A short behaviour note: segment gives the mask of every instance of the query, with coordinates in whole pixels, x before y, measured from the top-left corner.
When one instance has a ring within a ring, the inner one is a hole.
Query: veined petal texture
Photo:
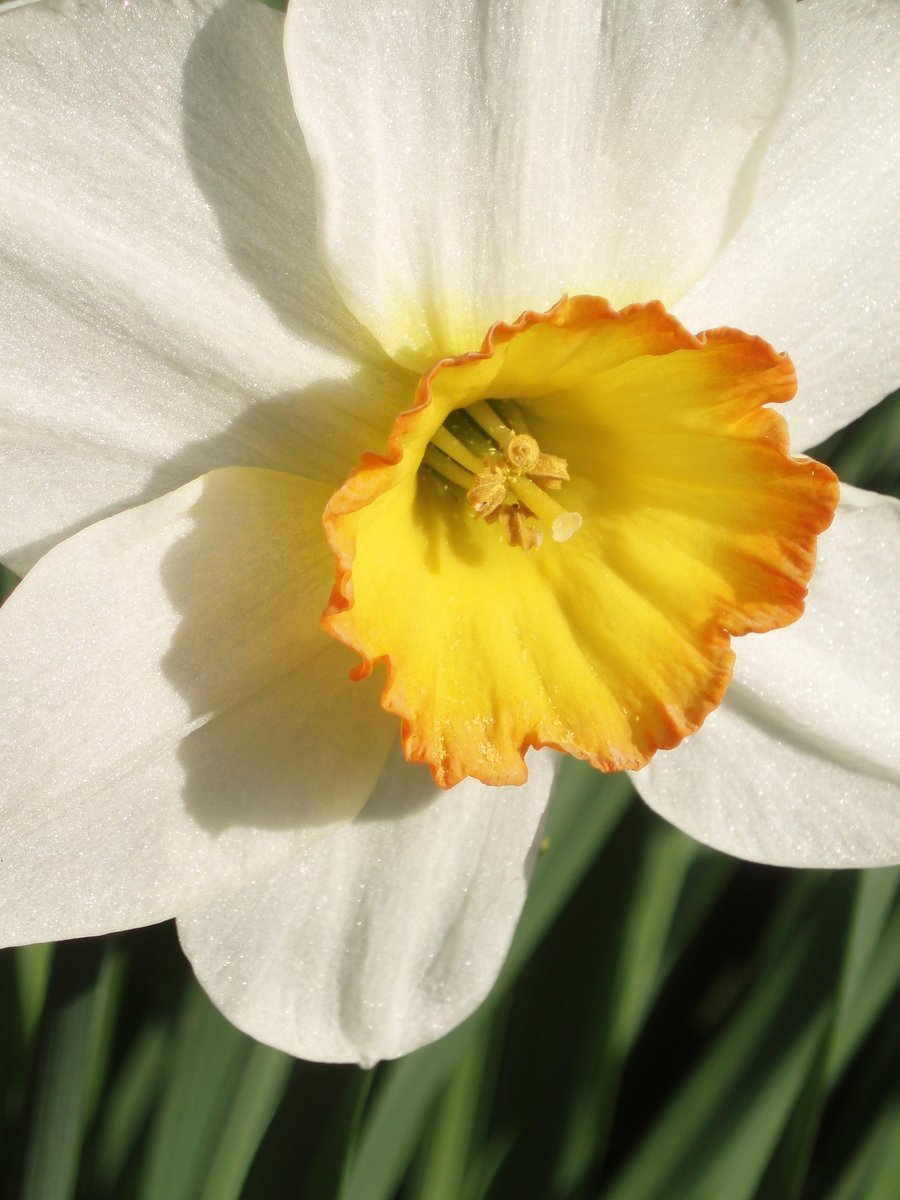
[[[470,780],[449,791],[439,791],[423,768],[408,765],[396,750],[372,798],[354,822],[241,889],[178,919],[181,942],[204,988],[231,1021],[255,1037],[294,1054],[323,1061],[358,1061],[364,1065],[399,1056],[435,1039],[461,1021],[484,999],[500,969],[521,909],[555,766],[552,751],[529,756],[529,782],[522,787],[489,788]]]
[[[392,4],[362,0],[293,0],[288,9],[285,49],[294,100],[316,171],[322,240],[329,267],[350,308],[396,358],[422,370],[437,358],[477,346],[486,328],[527,308],[543,310],[567,292],[605,295],[614,305],[647,299],[673,300],[698,279],[744,217],[767,140],[787,98],[793,63],[793,4],[780,3],[721,4],[577,0],[562,5],[536,0],[401,0]]]
[[[217,466],[246,465],[295,470],[337,484],[361,447],[381,437],[378,403],[392,413],[399,403],[387,360],[345,309],[317,258],[311,174],[282,64],[281,21],[270,8],[241,0],[126,4],[95,0],[77,4],[37,4],[3,15],[0,39],[0,339],[4,367],[0,385],[0,469],[4,482],[0,558],[21,573],[65,533],[117,509],[158,496]],[[333,436],[338,414],[343,414],[341,438]]]
[[[790,416],[792,443],[798,450],[812,446],[882,399],[900,380],[900,220],[900,120],[900,6],[892,0],[806,0],[796,6],[799,30],[797,87],[767,155],[752,211],[733,242],[706,277],[674,310],[692,328],[711,327],[725,320],[753,330],[790,355],[798,372],[798,391]]]

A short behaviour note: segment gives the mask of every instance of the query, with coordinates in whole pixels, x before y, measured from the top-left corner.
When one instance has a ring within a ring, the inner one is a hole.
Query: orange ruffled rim
[[[733,661],[730,638],[749,632],[762,632],[790,624],[802,614],[807,583],[815,565],[815,537],[830,524],[838,494],[837,481],[828,468],[805,458],[789,458],[786,421],[763,404],[785,402],[794,396],[797,381],[789,358],[776,353],[764,340],[723,327],[695,336],[683,328],[658,302],[631,305],[617,312],[601,297],[564,298],[545,313],[525,312],[513,323],[498,322],[489,329],[479,350],[438,361],[417,383],[414,406],[397,417],[383,454],[367,452],[327,505],[324,516],[325,536],[336,557],[335,583],[321,623],[329,633],[360,654],[361,661],[350,673],[352,679],[363,679],[382,661],[388,677],[380,699],[384,708],[400,718],[402,747],[409,761],[428,763],[439,786],[451,786],[470,774],[488,784],[523,783],[527,775],[523,757],[529,748],[550,747],[586,759],[599,770],[639,769],[658,749],[670,749],[695,730],[722,700],[730,680]],[[400,671],[391,652],[372,654],[347,617],[354,608],[353,568],[357,553],[356,533],[345,519],[362,511],[391,486],[394,474],[424,426],[438,428],[447,412],[428,413],[434,404],[434,384],[440,375],[492,359],[500,349],[537,326],[556,325],[575,335],[614,322],[626,329],[634,318],[647,323],[655,339],[654,355],[661,356],[676,350],[739,346],[768,372],[764,400],[746,404],[739,418],[751,439],[797,465],[807,463],[820,491],[817,503],[810,505],[806,529],[793,539],[789,559],[772,570],[770,598],[747,609],[733,604],[711,609],[702,634],[708,669],[704,684],[686,704],[672,705],[662,699],[651,719],[645,743],[622,748],[586,744],[548,735],[535,722],[521,730],[515,745],[515,763],[505,753],[499,762],[480,762],[473,770],[472,757],[421,733],[419,720],[406,699]]]

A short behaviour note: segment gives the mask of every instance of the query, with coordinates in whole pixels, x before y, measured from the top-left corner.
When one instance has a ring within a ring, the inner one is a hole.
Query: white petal
[[[385,420],[360,413],[365,430],[348,430],[350,449],[330,435],[334,408],[369,408],[385,386],[361,359],[380,352],[349,315],[316,258],[311,173],[287,87],[278,14],[258,3],[130,3],[97,0],[85,5],[37,5],[5,15],[0,40],[0,331],[0,469],[4,482],[0,556],[21,571],[64,532],[122,506],[159,495],[218,465],[256,465],[296,470],[338,483],[353,464],[362,442],[383,444]],[[391,393],[379,411],[394,412],[399,400]]]
[[[806,614],[789,629],[739,640],[735,678],[722,707],[709,717],[702,729],[675,751],[659,755],[633,779],[644,798],[662,815],[698,839],[744,858],[778,864],[816,867],[884,865],[900,861],[900,628],[897,618],[897,598],[900,593],[900,503],[894,500],[847,488],[833,526],[820,540],[820,561],[811,585]]]
[[[294,0],[287,11],[286,52],[292,92],[318,177],[323,240],[330,268],[351,309],[399,361],[420,367],[438,354],[477,349],[490,323],[549,306],[565,292],[593,292],[620,302],[679,296],[701,274],[743,217],[768,134],[786,99],[793,54],[793,4],[642,1],[446,0],[442,3]]]
[[[376,688],[348,682],[351,655],[321,632],[318,622],[334,573],[319,530],[325,489],[292,476],[254,469],[215,472],[176,492],[91,527],[49,552],[0,611],[0,711],[2,767],[0,944],[76,936],[157,921],[239,883],[355,815],[371,793],[394,735],[394,722],[379,709]]]
[[[900,294],[896,285],[900,272],[900,170],[900,122],[897,117],[900,94],[900,6],[893,0],[853,0],[853,4],[806,0],[797,6],[800,54],[797,92],[768,153],[750,218],[708,277],[676,307],[679,316],[693,330],[729,324],[760,335],[791,355],[799,375],[798,397],[789,407],[792,438],[797,448],[812,446],[883,398],[900,380]]]
[[[502,964],[521,908],[555,766],[552,753],[529,755],[530,780],[521,788],[489,788],[471,780],[443,793],[433,785],[424,768],[407,764],[396,750],[374,795],[355,822],[249,885],[179,919],[181,941],[204,988],[229,1019],[256,1038],[304,1058],[325,1061],[358,1061],[365,1065],[402,1054],[435,1039],[464,1019],[485,998]]]

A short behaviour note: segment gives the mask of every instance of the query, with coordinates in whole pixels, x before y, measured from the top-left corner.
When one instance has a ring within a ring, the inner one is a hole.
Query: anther
[[[504,405],[504,411],[514,428],[510,428],[488,401],[480,399],[459,412],[454,424],[455,434],[444,424],[433,435],[423,457],[423,463],[445,479],[465,489],[467,501],[475,516],[490,522],[497,521],[506,541],[527,550],[540,545],[542,534],[531,522],[538,521],[557,543],[567,541],[582,525],[582,515],[567,510],[547,494],[570,478],[565,458],[542,452],[536,439],[526,431],[519,409],[509,402]],[[476,452],[471,443],[482,441],[482,432],[487,434],[502,454],[492,447]]]
[[[529,473],[540,482],[541,486],[548,488],[559,488],[562,483],[569,480],[568,466],[564,458],[553,455],[541,453],[535,466]]]
[[[497,519],[505,539],[510,546],[519,547],[526,551],[539,547],[542,541],[542,535],[540,531],[528,523],[525,513],[520,506],[504,508],[499,514]]]
[[[508,461],[515,470],[521,473],[530,475],[534,473],[541,459],[541,453],[538,443],[534,438],[526,434],[516,434],[509,441],[505,450],[505,454]]]
[[[467,500],[477,515],[486,518],[496,511],[504,503],[507,493],[507,479],[501,470],[496,467],[488,467],[477,476],[474,484],[467,493]]]

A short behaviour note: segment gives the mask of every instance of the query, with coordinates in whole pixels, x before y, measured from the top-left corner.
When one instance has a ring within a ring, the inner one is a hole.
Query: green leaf
[[[437,1106],[410,1191],[415,1200],[456,1200],[481,1191],[479,1161],[499,1064],[499,1046],[503,1043],[497,1029],[500,1014],[493,1021],[481,1020],[475,1023],[463,1049],[461,1057]]]
[[[729,1200],[749,1200],[754,1196],[822,1045],[827,1028],[829,992],[837,973],[841,939],[834,936],[846,923],[853,879],[827,882],[828,877],[811,873],[794,877],[785,901],[777,910],[754,976],[739,1008],[677,1091],[603,1200],[637,1200],[656,1195],[728,1196]]]
[[[866,994],[871,998],[874,990],[867,983],[895,895],[900,874],[893,870],[856,872],[853,908],[847,931],[839,977],[833,990],[826,1032],[791,1118],[788,1122],[777,1153],[765,1177],[762,1192],[783,1196],[787,1200],[799,1200],[804,1193],[814,1145],[829,1093],[851,1051],[875,1018],[876,1012],[865,1002]],[[895,986],[897,979],[891,976],[889,987]]]
[[[83,1138],[91,1103],[103,1086],[108,1042],[104,1029],[111,1029],[121,975],[116,949],[112,943],[90,942],[62,944],[57,948],[39,1032],[29,1116],[21,1200],[66,1200],[75,1194]]]
[[[674,829],[660,822],[651,824],[648,835],[641,840],[636,861],[629,864],[629,880],[621,890],[619,909],[605,912],[603,917],[615,931],[612,954],[603,961],[594,1008],[600,1016],[586,1031],[582,1054],[574,1066],[569,1091],[569,1108],[563,1140],[551,1186],[551,1195],[564,1200],[575,1195],[602,1157],[613,1116],[620,1077],[628,1053],[664,978],[664,958],[675,910],[697,845]]]
[[[13,591],[20,581],[18,576],[0,563],[0,603],[2,603]]]
[[[172,1072],[164,1087],[151,1136],[138,1194],[139,1200],[197,1200],[216,1155],[231,1102],[247,1065],[253,1043],[220,1015],[196,984],[188,988],[183,1001],[179,1027],[171,1051]]]
[[[54,950],[52,942],[18,947],[13,952],[13,961],[17,986],[21,1036],[25,1047],[29,1044],[37,1030],[46,999]]]
[[[260,1143],[283,1096],[294,1062],[288,1055],[264,1045],[253,1044],[240,1078],[206,1177],[200,1200],[238,1200],[246,1177]]]
[[[170,1034],[169,1029],[158,1020],[144,1025],[127,1052],[122,1056],[101,1104],[94,1140],[89,1179],[92,1196],[115,1196],[125,1193],[123,1181],[128,1164],[136,1154],[159,1097]]]
[[[827,1194],[828,1200],[896,1200],[900,1175],[900,1096],[895,1094],[884,1107],[878,1119],[872,1123],[840,1178]]]
[[[843,429],[809,452],[811,456],[827,462],[845,482],[889,494],[900,495],[900,389]]]

